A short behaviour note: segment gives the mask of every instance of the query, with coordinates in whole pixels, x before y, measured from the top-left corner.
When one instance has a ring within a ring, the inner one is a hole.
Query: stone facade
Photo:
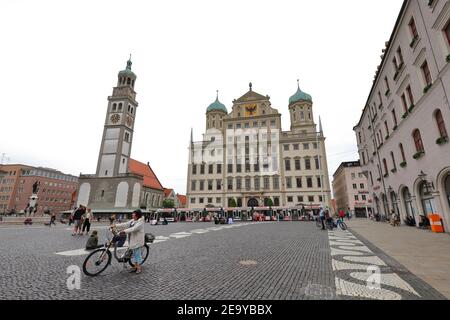
[[[371,211],[372,201],[368,188],[368,183],[366,178],[362,171],[359,161],[354,161],[350,162],[342,162],[334,174],[332,183],[334,198],[336,201],[336,210],[345,210],[350,209],[351,212],[358,217],[367,217]]]
[[[450,2],[439,0],[429,1],[405,0],[390,39],[383,51],[382,61],[375,76],[373,85],[359,123],[354,129],[356,135],[362,168],[369,180],[369,189],[374,198],[373,210],[384,216],[394,210],[400,214],[402,223],[406,217],[414,217],[417,223],[427,214],[436,213],[440,215],[447,231],[450,227],[450,145],[447,131],[450,124],[450,62]]]
[[[221,207],[229,207],[235,204],[239,207],[279,206],[302,206],[317,210],[321,205],[330,206],[331,190],[330,192],[325,146],[325,139],[321,126],[318,131],[314,121],[311,97],[300,90],[290,99],[289,108],[291,123],[291,131],[282,131],[281,122],[281,114],[272,106],[269,96],[264,96],[253,91],[250,83],[250,90],[240,98],[233,101],[232,111],[228,113],[226,107],[217,100],[208,108],[206,115],[206,131],[201,141],[194,142],[191,133],[190,158],[188,167],[187,204],[188,208]]]

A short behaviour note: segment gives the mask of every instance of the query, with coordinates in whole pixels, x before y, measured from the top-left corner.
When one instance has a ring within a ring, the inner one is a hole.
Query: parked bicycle
[[[111,263],[112,257],[111,251],[113,251],[114,257],[119,263],[123,263],[123,267],[126,268],[127,262],[130,266],[134,266],[131,260],[132,250],[126,248],[121,256],[118,251],[122,248],[124,241],[118,241],[119,232],[114,229],[109,228],[107,231],[107,242],[103,248],[97,249],[88,255],[83,264],[83,272],[88,276],[96,276],[103,272]],[[145,244],[142,248],[141,252],[142,256],[142,261],[141,265],[145,262],[148,257],[149,251],[149,247],[148,243],[153,243],[155,238],[153,234],[149,233],[145,233]]]

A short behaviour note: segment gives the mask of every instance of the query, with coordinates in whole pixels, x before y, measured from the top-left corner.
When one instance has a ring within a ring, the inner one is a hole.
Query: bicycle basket
[[[154,239],[155,241],[155,237],[154,235],[150,233],[146,233],[145,236],[145,242],[148,243],[153,243]]]

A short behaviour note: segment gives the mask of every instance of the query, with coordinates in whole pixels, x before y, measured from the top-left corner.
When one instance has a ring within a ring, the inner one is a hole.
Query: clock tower
[[[130,157],[134,128],[135,117],[138,105],[135,99],[136,95],[134,88],[136,76],[131,69],[132,64],[130,56],[125,70],[119,72],[117,82],[117,86],[113,88],[113,93],[108,98],[108,103],[104,128],[96,172],[96,177],[116,177],[129,172],[128,166]]]

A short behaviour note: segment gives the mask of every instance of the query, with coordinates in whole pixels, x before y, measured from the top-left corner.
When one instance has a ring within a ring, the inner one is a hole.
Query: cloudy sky
[[[247,92],[250,80],[256,92],[271,96],[272,105],[282,113],[283,129],[289,130],[288,99],[296,90],[296,78],[300,79],[301,89],[313,96],[315,119],[321,115],[325,133],[330,175],[334,173],[341,161],[358,160],[356,141],[352,128],[357,123],[369,93],[384,43],[388,40],[403,0],[324,0],[320,1],[300,0],[256,1],[252,0],[128,1],[99,0],[95,1],[1,0],[0,5],[1,48],[0,53],[1,74],[0,79],[0,160],[5,152],[4,162],[29,164],[55,168],[75,175],[95,172],[108,98],[116,82],[117,72],[123,69],[131,52],[134,70],[138,77],[136,84],[138,106],[132,157],[143,162],[149,162],[164,186],[175,188],[178,193],[185,193],[190,129],[194,128],[194,138],[199,140],[205,129],[205,112],[208,105],[215,100],[216,89],[220,89],[220,99],[230,111],[233,100]]]

